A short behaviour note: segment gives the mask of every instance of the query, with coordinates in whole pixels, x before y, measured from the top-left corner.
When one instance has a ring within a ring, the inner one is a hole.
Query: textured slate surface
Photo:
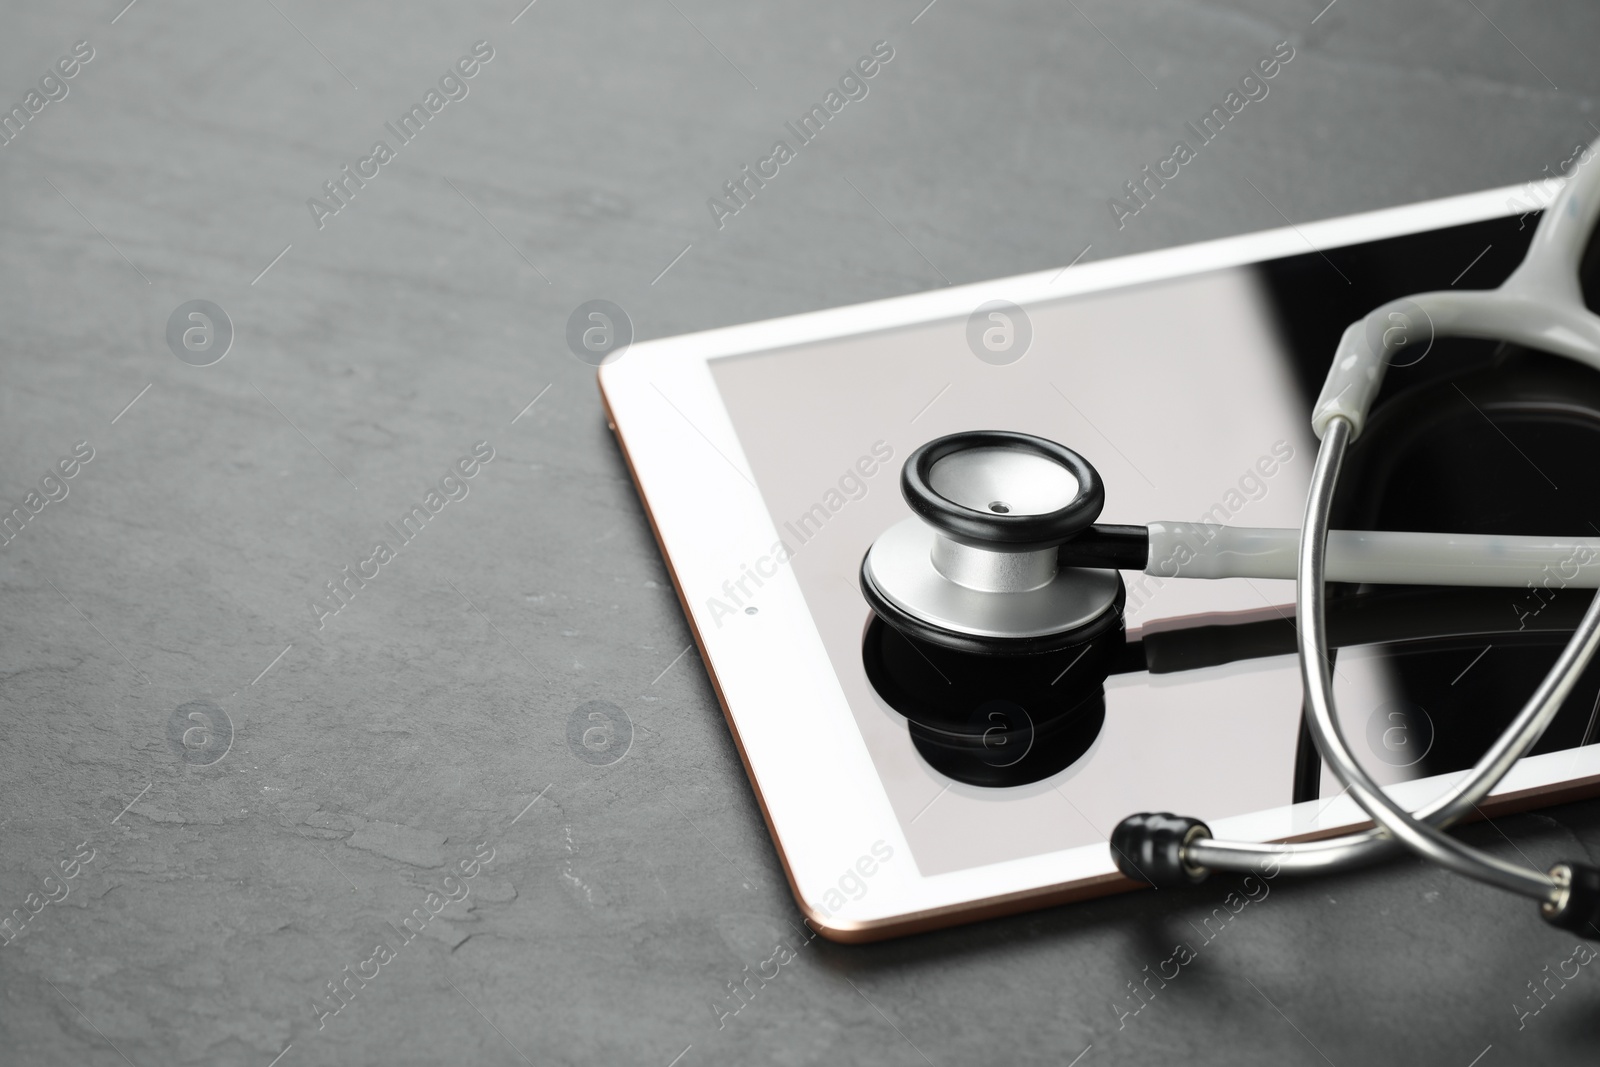
[[[0,553],[0,912],[46,904],[0,952],[0,1062],[85,1064],[556,1063],[1151,1063],[1539,1063],[1591,1057],[1597,978],[1586,967],[1535,1016],[1526,986],[1573,955],[1522,903],[1408,861],[1323,882],[1276,882],[1134,1016],[1127,986],[1158,967],[1227,892],[1129,896],[867,948],[810,943],[734,1016],[713,1007],[798,919],[751,795],[666,576],[583,365],[565,349],[566,317],[582,300],[615,300],[646,338],[912,291],[1154,248],[1533,178],[1594,132],[1598,11],[1588,4],[1304,2],[719,5],[708,0],[577,2],[341,3],[62,2],[0,11],[0,102],[17,102],[78,40],[95,54],[0,154],[0,497],[12,508],[81,440],[95,455]],[[1281,39],[1297,57],[1219,141],[1119,231],[1105,202]],[[720,231],[704,204],[879,39],[896,51],[861,99]],[[306,205],[480,39],[494,58],[320,230]],[[358,560],[480,440],[495,457],[322,628],[307,602]],[[1600,805],[1584,804],[1468,830],[1469,840],[1543,864],[1600,842]],[[167,317],[194,298],[222,305],[238,334],[221,363],[191,367],[167,350]],[[605,766],[574,758],[568,720],[593,700],[625,708],[636,727],[627,757]],[[338,1013],[312,1007],[349,968],[377,972]],[[431,891],[453,896],[411,941],[392,931]]]

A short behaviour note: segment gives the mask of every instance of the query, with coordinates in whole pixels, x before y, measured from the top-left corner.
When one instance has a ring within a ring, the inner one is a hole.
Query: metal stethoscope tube
[[[1354,759],[1336,717],[1328,661],[1324,584],[1325,548],[1333,492],[1352,427],[1346,419],[1332,419],[1318,453],[1307,504],[1298,585],[1298,640],[1311,726],[1324,759],[1356,800],[1382,828],[1304,844],[1230,843],[1199,836],[1183,848],[1184,860],[1190,867],[1217,870],[1253,870],[1269,858],[1278,868],[1294,872],[1326,871],[1373,860],[1402,843],[1445,867],[1541,901],[1556,901],[1563,890],[1551,877],[1472,850],[1440,830],[1470,813],[1544,733],[1600,643],[1600,596],[1595,599],[1555,664],[1509,728],[1458,784],[1412,816],[1389,799]]]
[[[1321,441],[1309,489],[1298,554],[1297,583],[1298,644],[1310,726],[1322,758],[1377,825],[1370,831],[1304,844],[1267,844],[1214,841],[1208,831],[1187,827],[1175,857],[1191,878],[1207,870],[1249,870],[1267,863],[1292,871],[1326,871],[1369,860],[1401,845],[1455,872],[1539,901],[1545,917],[1564,926],[1593,933],[1595,874],[1574,864],[1559,864],[1549,874],[1506,862],[1463,844],[1441,831],[1473,810],[1544,733],[1600,645],[1600,595],[1595,598],[1559,658],[1510,727],[1462,780],[1443,796],[1413,814],[1392,801],[1354,759],[1337,719],[1329,662],[1325,579],[1331,506],[1343,458],[1381,384],[1389,347],[1371,343],[1396,308],[1425,313],[1437,334],[1504,339],[1563,354],[1600,370],[1600,321],[1584,305],[1576,271],[1600,209],[1600,169],[1584,170],[1593,148],[1539,223],[1526,259],[1500,289],[1489,293],[1429,293],[1385,305],[1347,329],[1312,420]]]

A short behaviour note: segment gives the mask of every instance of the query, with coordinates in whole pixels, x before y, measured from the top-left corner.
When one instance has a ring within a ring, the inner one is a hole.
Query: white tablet
[[[871,613],[858,588],[860,561],[876,536],[910,514],[898,486],[902,462],[920,443],[961,429],[1016,429],[1060,441],[1091,459],[1107,483],[1104,522],[1224,520],[1255,526],[1298,526],[1313,454],[1307,413],[1341,328],[1375,304],[1426,287],[1490,288],[1515,265],[1532,230],[1527,194],[1511,188],[635,345],[598,371],[602,395],[801,910],[830,939],[859,942],[1129,889],[1108,854],[1107,835],[1129,813],[1166,810],[1205,819],[1220,838],[1274,840],[1320,836],[1364,824],[1363,812],[1325,778],[1318,799],[1292,804],[1301,700],[1297,663],[1287,648],[1166,674],[1125,668],[1103,680],[1104,722],[1063,764],[1020,784],[978,780],[926,755],[901,715],[873,689],[862,660]],[[1340,652],[1338,684],[1348,736],[1372,740],[1366,764],[1413,809],[1439,794],[1462,772],[1461,747],[1433,743],[1456,728],[1460,700],[1526,682],[1490,724],[1496,733],[1538,681],[1540,652],[1497,655],[1493,624],[1430,653],[1430,671],[1401,669],[1395,644],[1357,645]],[[1168,581],[1126,574],[1129,642],[1210,622],[1236,624],[1293,613],[1291,582]],[[1486,810],[1565,800],[1600,788],[1600,753],[1584,723],[1556,730],[1500,784]]]

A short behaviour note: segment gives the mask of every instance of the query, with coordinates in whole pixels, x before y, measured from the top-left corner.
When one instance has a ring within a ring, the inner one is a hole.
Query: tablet
[[[1012,429],[1057,440],[1088,457],[1107,483],[1103,522],[1208,521],[1297,528],[1314,453],[1308,413],[1342,327],[1383,301],[1425,288],[1492,288],[1516,266],[1533,228],[1526,194],[1512,188],[634,345],[598,370],[602,396],[800,909],[825,937],[855,943],[1135,888],[1116,871],[1106,841],[1119,820],[1138,811],[1172,811],[1205,819],[1219,838],[1268,841],[1315,838],[1365,825],[1365,816],[1330,777],[1295,784],[1302,693],[1292,643],[1293,583],[1261,580],[1173,581],[1126,573],[1129,647],[1212,647],[1218,633],[1245,652],[1122,664],[1095,693],[1098,729],[1012,780],[1007,755],[981,754],[976,774],[941,756],[874,687],[863,661],[873,617],[858,587],[861,558],[877,536],[910,514],[899,487],[901,464],[920,443],[961,429]],[[1508,589],[1480,610],[1446,612],[1433,632],[1346,641],[1335,680],[1345,729],[1374,775],[1411,809],[1443,793],[1483,749],[1472,738],[1511,719],[1561,647],[1554,610],[1530,629]],[[1588,676],[1538,749],[1514,768],[1483,807],[1488,812],[1574,798],[1600,789],[1600,749],[1591,748],[1596,681]],[[1418,334],[1396,388],[1417,387],[1483,351]],[[1537,481],[1511,450],[1488,458],[1520,485]],[[1477,447],[1507,436],[1485,421]]]

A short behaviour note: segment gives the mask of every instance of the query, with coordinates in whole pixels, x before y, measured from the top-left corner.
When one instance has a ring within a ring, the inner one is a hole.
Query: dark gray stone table
[[[0,499],[27,515],[0,552],[0,906],[17,932],[0,950],[0,1062],[98,1064],[565,1064],[1290,1062],[1483,1064],[1592,1061],[1600,980],[1588,967],[1536,1015],[1518,1016],[1530,983],[1571,957],[1571,945],[1500,894],[1409,861],[1323,882],[1279,883],[1135,1016],[1127,992],[1223,894],[1217,886],[1159,905],[1139,894],[865,948],[812,942],[735,1016],[714,1007],[797,913],[637,500],[601,415],[591,370],[566,350],[566,317],[585,299],[615,300],[646,338],[932,288],[1160,247],[1529,179],[1594,134],[1600,11],[1586,3],[1441,2],[1025,3],[717,4],[707,0],[422,4],[69,0],[0,12],[0,102],[25,109],[0,153]],[[1119,230],[1107,202],[1281,39],[1296,58],[1206,153]],[[707,203],[880,39],[895,57],[812,145],[720,229]],[[1600,845],[1600,806],[1588,803],[1469,829],[1469,840],[1541,863]],[[592,700],[624,708],[637,727],[626,759],[591,766],[568,748],[569,719]],[[197,319],[187,363],[167,345],[168,317],[191,299],[219,304],[234,327],[225,359]],[[485,54],[408,142],[388,132],[480,40]],[[448,499],[409,542],[387,532],[447,478]],[[308,606],[336,580],[354,592],[337,612]],[[86,61],[27,95],[82,40]],[[451,471],[482,440],[494,459]]]

